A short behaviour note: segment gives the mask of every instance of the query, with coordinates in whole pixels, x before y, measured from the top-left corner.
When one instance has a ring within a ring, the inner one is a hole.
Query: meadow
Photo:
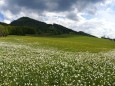
[[[0,86],[115,86],[115,42],[110,40],[96,38],[92,37],[78,36],[71,36],[61,35],[63,36],[48,37],[44,37],[24,36],[15,36],[1,37],[0,40]]]

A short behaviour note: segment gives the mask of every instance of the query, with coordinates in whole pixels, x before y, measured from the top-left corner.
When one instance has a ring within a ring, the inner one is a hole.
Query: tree
[[[8,30],[5,26],[1,25],[0,26],[0,36],[7,36],[9,34]]]

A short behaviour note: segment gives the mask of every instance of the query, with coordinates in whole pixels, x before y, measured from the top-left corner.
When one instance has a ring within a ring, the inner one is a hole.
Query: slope
[[[26,26],[26,27],[34,29],[35,33],[38,34],[53,35],[68,34],[74,34],[88,36],[92,36],[92,35],[82,32],[77,32],[63,26],[56,24],[47,24],[43,22],[32,19],[28,17],[22,17],[14,21],[12,21],[10,25],[14,26],[18,26],[18,27],[22,28]]]

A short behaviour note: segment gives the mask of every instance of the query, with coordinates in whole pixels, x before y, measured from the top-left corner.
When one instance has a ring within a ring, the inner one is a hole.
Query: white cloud
[[[92,19],[84,19],[80,22],[76,24],[79,24],[75,26],[77,27],[73,28],[77,31],[84,31],[88,33],[92,34],[98,37],[106,36],[107,37],[111,38],[115,38],[115,33],[114,35],[115,31],[115,26],[114,21],[115,23],[115,16],[114,18],[115,13],[115,9],[112,9],[111,6],[114,5],[115,7],[115,3],[113,5],[113,1],[115,2],[115,0],[110,0],[111,1],[107,1],[106,5],[102,5],[102,3],[98,8],[98,9],[96,13],[93,17]]]
[[[115,20],[115,16],[114,18],[115,12],[115,8],[113,11],[112,6],[115,6],[115,0],[106,0],[106,2],[104,3],[97,3],[95,7],[95,10],[89,6],[86,11],[78,11],[78,9],[74,7],[76,7],[77,6],[73,6],[74,10],[69,11],[53,12],[47,11],[47,10],[41,13],[39,13],[39,11],[29,9],[25,8],[20,8],[20,12],[16,14],[11,12],[8,8],[6,3],[4,1],[6,0],[0,0],[0,8],[1,12],[4,16],[4,22],[9,23],[13,20],[14,20],[23,16],[27,16],[33,18],[37,20],[43,21],[49,23],[55,23],[63,25],[77,31],[84,31],[88,33],[92,34],[98,37],[107,36],[105,37],[115,38],[115,28],[114,30],[115,24],[114,25]],[[51,4],[47,3],[48,7],[50,7],[50,5]],[[54,5],[57,6],[56,2]],[[87,18],[88,17],[89,17],[91,18]],[[7,7],[7,11],[6,9]],[[84,15],[86,16],[83,16]],[[91,17],[90,16],[91,14]]]
[[[4,5],[6,3],[2,0],[0,0],[0,6]]]

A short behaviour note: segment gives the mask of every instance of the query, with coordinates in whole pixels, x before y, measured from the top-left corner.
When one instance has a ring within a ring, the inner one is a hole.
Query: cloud
[[[67,11],[72,10],[73,6],[77,7],[78,10],[82,10],[88,6],[92,4],[99,3],[97,2],[102,2],[105,0],[65,0],[67,1],[63,0],[29,0],[31,1],[25,0],[6,0],[8,4],[9,7],[11,7],[15,8],[20,7],[18,8],[23,7],[29,9],[33,9],[37,11],[54,11],[58,12],[63,11]]]
[[[65,0],[67,1],[61,0],[29,0],[31,1],[25,0],[1,0],[2,4],[0,7],[1,13],[5,16],[5,20],[9,21],[8,23],[12,20],[13,20],[22,16],[27,16],[37,19],[38,19],[38,17],[34,16],[33,15],[34,12],[34,15],[37,15],[42,17],[43,18],[45,17],[41,15],[46,15],[43,13],[49,12],[54,13],[58,15],[59,13],[63,12],[62,18],[63,17],[67,16],[66,17],[72,20],[77,20],[75,21],[79,20],[79,16],[76,14],[86,9],[87,11],[91,11],[87,9],[92,8],[92,11],[93,13],[93,8],[95,8],[95,4],[105,1],[103,0]],[[30,15],[31,13],[32,15]],[[54,17],[53,15],[52,17]],[[12,16],[14,17],[11,17]],[[41,19],[40,17],[39,18]]]
[[[4,17],[4,20],[2,21],[9,23],[13,20],[14,20],[23,16],[27,16],[35,19],[49,23],[56,23],[60,24],[77,31],[84,31],[86,32],[94,35],[100,37],[105,35],[107,37],[115,38],[115,35],[112,33],[115,33],[114,27],[115,27],[114,23],[112,22],[115,22],[115,18],[112,17],[115,15],[113,8],[115,9],[115,0],[28,0],[0,0],[0,15],[1,13]]]
[[[67,12],[71,13],[69,12],[72,11],[77,10],[77,12],[80,12],[85,10],[86,11],[90,13],[94,13],[96,8],[96,4],[104,2],[106,0],[65,0],[67,1],[63,0],[29,0],[31,1],[25,0],[1,0],[3,4],[4,3],[6,4],[3,6],[3,10],[8,10],[12,12],[14,15],[15,13],[15,15],[20,13],[20,11],[24,10],[22,9],[29,10],[30,10],[34,12],[38,12],[39,14],[43,14],[42,13],[47,11],[48,12],[56,12],[54,13],[61,12]],[[68,17],[73,16],[73,14],[69,14],[68,16]]]

